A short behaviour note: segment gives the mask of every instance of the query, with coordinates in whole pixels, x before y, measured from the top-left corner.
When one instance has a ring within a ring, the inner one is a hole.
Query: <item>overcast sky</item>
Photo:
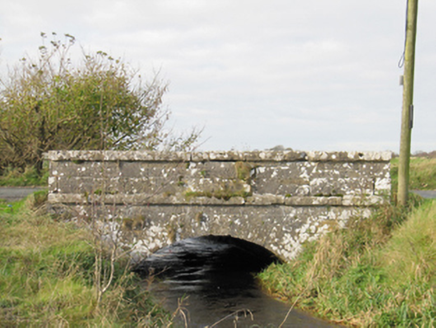
[[[81,46],[90,51],[103,50],[141,69],[143,75],[152,77],[154,71],[160,70],[162,77],[171,83],[164,102],[172,112],[171,126],[178,130],[186,130],[193,126],[204,127],[202,150],[244,150],[265,149],[280,145],[298,150],[399,150],[402,91],[398,80],[404,69],[397,66],[404,48],[406,0],[268,0],[126,0],[122,1],[104,0],[0,0],[0,64],[4,73],[5,67],[14,65],[26,53],[35,55],[41,42],[40,32],[74,35]],[[419,10],[415,78],[415,121],[412,136],[412,152],[436,150],[436,0],[420,0]]]

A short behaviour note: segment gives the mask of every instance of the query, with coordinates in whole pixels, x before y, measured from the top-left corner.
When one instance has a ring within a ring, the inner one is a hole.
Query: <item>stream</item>
[[[283,323],[282,327],[338,327],[294,309],[288,314],[290,306],[275,299],[263,292],[256,283],[254,273],[258,272],[272,263],[279,260],[272,253],[260,246],[243,240],[225,236],[202,236],[204,237],[191,238],[175,243],[158,251],[138,264],[134,271],[143,276],[146,282],[151,274],[154,278],[148,288],[158,301],[162,302],[164,308],[172,313],[179,308],[179,315],[177,316],[176,327],[278,327]]]

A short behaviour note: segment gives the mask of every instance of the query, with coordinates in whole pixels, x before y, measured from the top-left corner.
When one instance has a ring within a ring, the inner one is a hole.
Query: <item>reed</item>
[[[261,281],[265,289],[287,302],[296,303],[298,307],[311,312],[320,317],[349,326],[374,327],[433,327],[436,323],[436,296],[435,292],[436,278],[436,201],[420,202],[415,208],[405,209],[390,205],[382,208],[370,218],[365,220],[359,219],[351,220],[345,229],[338,229],[307,245],[301,254],[290,263],[273,265],[259,275]]]
[[[11,208],[4,202],[0,202],[0,276],[0,327],[65,327],[69,326],[86,327],[156,327],[165,326],[170,323],[170,316],[154,303],[151,297],[136,276],[130,273],[127,259],[120,259],[115,263],[114,279],[97,307],[95,276],[95,253],[92,232],[71,223],[56,221],[49,216],[38,214],[44,212],[35,207],[35,197],[30,197],[26,200],[14,204]],[[103,261],[109,261],[108,254],[102,254]]]

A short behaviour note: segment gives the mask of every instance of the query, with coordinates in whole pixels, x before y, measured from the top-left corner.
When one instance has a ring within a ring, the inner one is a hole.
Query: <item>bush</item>
[[[20,64],[11,72],[8,80],[2,83],[0,103],[0,171],[10,166],[24,170],[26,166],[34,166],[38,173],[42,170],[43,153],[52,150],[94,150],[112,149],[116,150],[137,149],[154,149],[164,146],[177,149],[191,147],[200,134],[194,130],[186,137],[173,136],[164,130],[164,126],[169,117],[169,112],[162,108],[162,98],[167,90],[167,85],[156,76],[150,82],[144,82],[139,73],[120,60],[100,51],[95,54],[84,54],[80,64],[74,65],[70,57],[71,49],[75,42],[75,38],[67,34],[64,42],[59,41],[54,34],[54,39],[46,46],[47,36],[42,33],[43,43],[39,50],[39,57],[35,61],[28,56],[22,59]]]

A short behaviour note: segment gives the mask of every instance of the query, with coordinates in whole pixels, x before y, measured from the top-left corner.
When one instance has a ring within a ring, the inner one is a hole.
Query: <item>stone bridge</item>
[[[206,235],[229,235],[256,243],[270,250],[283,259],[288,260],[296,255],[305,241],[309,241],[337,226],[342,227],[351,216],[368,217],[372,207],[387,201],[390,193],[390,152],[303,152],[288,151],[215,152],[189,152],[105,151],[49,151],[48,156],[50,163],[49,192],[49,206],[51,212],[72,219],[101,219],[120,235],[124,244],[133,246],[133,252],[148,255],[160,248],[185,238]]]

